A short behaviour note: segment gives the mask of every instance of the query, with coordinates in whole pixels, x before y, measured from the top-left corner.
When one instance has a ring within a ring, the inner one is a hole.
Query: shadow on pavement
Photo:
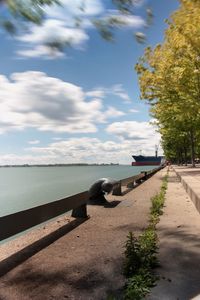
[[[121,201],[117,200],[109,201],[108,202],[104,196],[91,200],[89,200],[87,204],[89,205],[96,206],[102,206],[106,208],[113,208],[117,206],[117,205],[121,203]]]
[[[2,276],[18,265],[22,263],[35,254],[51,244],[75,228],[80,225],[87,220],[89,219],[87,218],[78,218],[61,227],[55,231],[51,233],[37,241],[31,244],[26,247],[0,262],[0,276]]]
[[[113,208],[120,204],[122,202],[118,200],[113,200],[115,201],[110,201],[104,204],[104,207],[107,208]]]
[[[181,176],[190,176],[194,177],[196,176],[200,177],[200,167],[193,168],[189,167],[180,167],[176,169],[175,167],[177,173]]]
[[[86,263],[67,266],[63,260],[62,268],[52,271],[51,267],[45,270],[40,266],[36,267],[32,266],[30,262],[26,264],[26,268],[19,270],[17,274],[4,284],[4,288],[8,291],[11,287],[17,290],[21,296],[26,295],[27,299],[39,299],[43,300],[52,299],[74,299],[78,300],[93,299],[107,299],[107,297],[112,295],[117,299],[121,299],[124,283],[124,279],[121,273],[122,258],[116,257],[111,260],[103,261],[100,268],[97,267],[96,261],[92,259]],[[118,282],[116,287],[116,274],[118,274]],[[2,287],[1,285],[0,294],[0,300],[1,298]],[[3,295],[5,295],[5,290],[4,291]]]
[[[152,290],[152,294],[149,299],[155,299],[153,300],[162,299],[174,299],[187,300],[197,296],[198,294],[200,298],[200,287],[199,283],[200,277],[200,251],[199,253],[200,245],[200,238],[196,235],[191,233],[187,231],[187,227],[183,225],[179,225],[176,232],[167,228],[162,227],[159,229],[162,237],[160,246],[162,250],[159,258],[161,263],[160,270],[158,272],[161,276],[157,286]]]

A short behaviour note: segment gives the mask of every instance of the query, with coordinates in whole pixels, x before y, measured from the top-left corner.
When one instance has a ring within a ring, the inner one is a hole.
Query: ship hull
[[[138,166],[153,165],[153,166],[156,165],[154,166],[160,165],[160,162],[154,162],[148,161],[150,162],[132,162],[132,166]]]

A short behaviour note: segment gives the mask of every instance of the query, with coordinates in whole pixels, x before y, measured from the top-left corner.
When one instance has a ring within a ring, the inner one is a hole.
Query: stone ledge
[[[183,185],[184,188],[190,197],[195,206],[199,213],[200,213],[200,168],[199,171],[199,175],[198,173],[198,169],[194,177],[190,175],[191,171],[191,168],[179,168],[173,167],[174,170],[176,174],[180,180]]]

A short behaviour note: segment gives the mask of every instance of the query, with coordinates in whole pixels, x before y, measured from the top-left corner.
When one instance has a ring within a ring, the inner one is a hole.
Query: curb
[[[183,186],[186,191],[190,197],[196,208],[199,213],[200,213],[200,191],[199,180],[196,180],[193,176],[187,175],[181,175],[173,166],[173,169]]]

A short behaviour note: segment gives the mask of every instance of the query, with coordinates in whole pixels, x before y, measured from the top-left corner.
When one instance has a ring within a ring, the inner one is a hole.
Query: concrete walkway
[[[171,169],[169,173],[169,180],[164,212],[157,227],[160,241],[159,258],[161,266],[158,270],[161,279],[148,298],[150,300],[178,300],[200,299],[200,215],[195,206],[200,198],[200,192],[199,188],[200,184],[200,168],[174,167],[175,172]],[[190,194],[195,203],[191,202]]]
[[[177,175],[181,181],[186,191],[189,195],[194,204],[199,212],[200,212],[200,166],[198,166],[195,168],[179,166],[175,166],[174,169]]]
[[[59,239],[48,239],[49,245],[42,249],[41,244],[44,246],[43,239],[39,246],[36,242],[36,246],[40,251],[35,254],[0,278],[0,300],[31,300],[35,299],[40,300],[54,299],[87,300],[99,300],[107,299],[108,295],[119,295],[124,285],[124,278],[122,274],[122,269],[124,254],[124,246],[128,232],[132,231],[137,234],[141,233],[148,224],[149,215],[149,211],[151,203],[150,198],[159,192],[162,181],[162,170],[148,180],[133,190],[121,197],[113,196],[109,198],[111,205],[107,207],[88,206],[88,211],[91,217],[86,221],[69,232],[67,224],[61,227],[61,234],[56,236]],[[22,256],[24,255],[36,253],[28,248],[22,252]],[[20,262],[19,257],[15,257],[11,260],[15,262]],[[6,267],[7,263],[1,262],[0,266]],[[28,237],[33,233],[29,232]]]

